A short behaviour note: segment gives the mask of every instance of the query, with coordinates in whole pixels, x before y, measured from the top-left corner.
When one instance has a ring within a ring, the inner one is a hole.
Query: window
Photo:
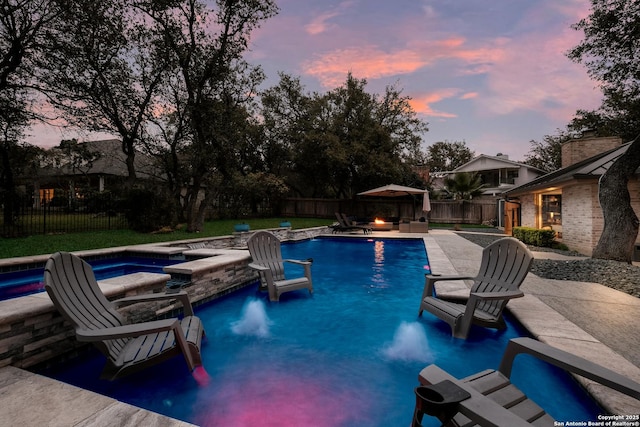
[[[561,208],[561,195],[556,194],[554,195],[542,195],[542,207],[541,211],[542,217],[542,221],[541,227],[549,227],[553,228],[555,226],[562,225]]]

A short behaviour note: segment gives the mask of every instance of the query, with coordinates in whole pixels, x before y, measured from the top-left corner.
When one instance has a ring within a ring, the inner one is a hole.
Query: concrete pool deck
[[[640,299],[598,284],[579,282],[547,280],[530,273],[522,287],[526,297],[511,301],[507,307],[537,339],[599,363],[640,383],[640,338]],[[11,425],[32,426],[125,426],[154,425],[172,427],[192,425],[119,402],[113,399],[13,367],[0,368],[0,418]],[[366,237],[423,237],[433,271],[440,274],[475,275],[480,262],[481,248],[454,232],[443,230],[432,230],[427,234],[384,232],[376,232]],[[640,414],[640,402],[595,383],[580,381],[608,411],[614,414]],[[453,295],[468,293],[467,287],[451,281],[446,291]],[[534,252],[536,258],[558,257],[554,253]]]

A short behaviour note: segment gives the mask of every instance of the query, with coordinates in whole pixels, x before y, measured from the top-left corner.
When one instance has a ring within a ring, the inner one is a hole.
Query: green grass
[[[268,219],[228,220],[218,220],[205,223],[204,230],[199,233],[190,233],[180,230],[159,234],[149,234],[139,233],[129,230],[112,230],[59,234],[37,235],[21,238],[0,238],[0,258],[8,258],[53,253],[59,251],[73,251],[151,243],[229,235],[233,233],[233,226],[238,223],[245,222],[254,230],[278,227],[283,219],[275,218]],[[333,224],[334,220],[329,219],[300,218],[287,218],[293,229],[299,229]]]

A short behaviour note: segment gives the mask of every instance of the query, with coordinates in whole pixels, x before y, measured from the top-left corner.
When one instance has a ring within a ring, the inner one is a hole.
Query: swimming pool
[[[506,332],[475,328],[467,341],[452,338],[447,324],[427,315],[416,317],[425,273],[429,265],[422,240],[320,238],[283,246],[284,257],[313,259],[314,296],[302,291],[284,294],[279,303],[269,303],[266,295],[257,293],[255,287],[227,296],[197,309],[208,333],[202,351],[205,368],[211,379],[208,384],[200,384],[187,374],[184,361],[176,358],[164,364],[114,382],[98,381],[103,362],[99,356],[77,360],[63,369],[42,373],[131,404],[203,426],[401,426],[410,424],[415,399],[413,393],[419,371],[429,363],[436,363],[459,378],[486,368],[496,368],[509,338],[526,333],[512,320]],[[513,380],[558,420],[588,420],[601,412],[570,377],[527,356],[520,356],[515,363]],[[440,425],[426,418],[427,425]]]
[[[93,267],[97,281],[118,276],[139,272],[144,272],[163,273],[163,267],[185,261],[181,259],[150,258],[135,256],[119,256],[101,259],[91,259],[86,261]],[[10,272],[0,274],[0,301],[23,296],[44,291],[43,274],[44,276],[44,267]]]

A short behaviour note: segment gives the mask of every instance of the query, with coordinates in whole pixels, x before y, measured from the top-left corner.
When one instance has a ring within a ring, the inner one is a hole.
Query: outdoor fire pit
[[[389,231],[393,229],[393,223],[391,222],[387,222],[381,219],[376,218],[373,222],[369,223],[369,225],[372,229],[374,231]]]

